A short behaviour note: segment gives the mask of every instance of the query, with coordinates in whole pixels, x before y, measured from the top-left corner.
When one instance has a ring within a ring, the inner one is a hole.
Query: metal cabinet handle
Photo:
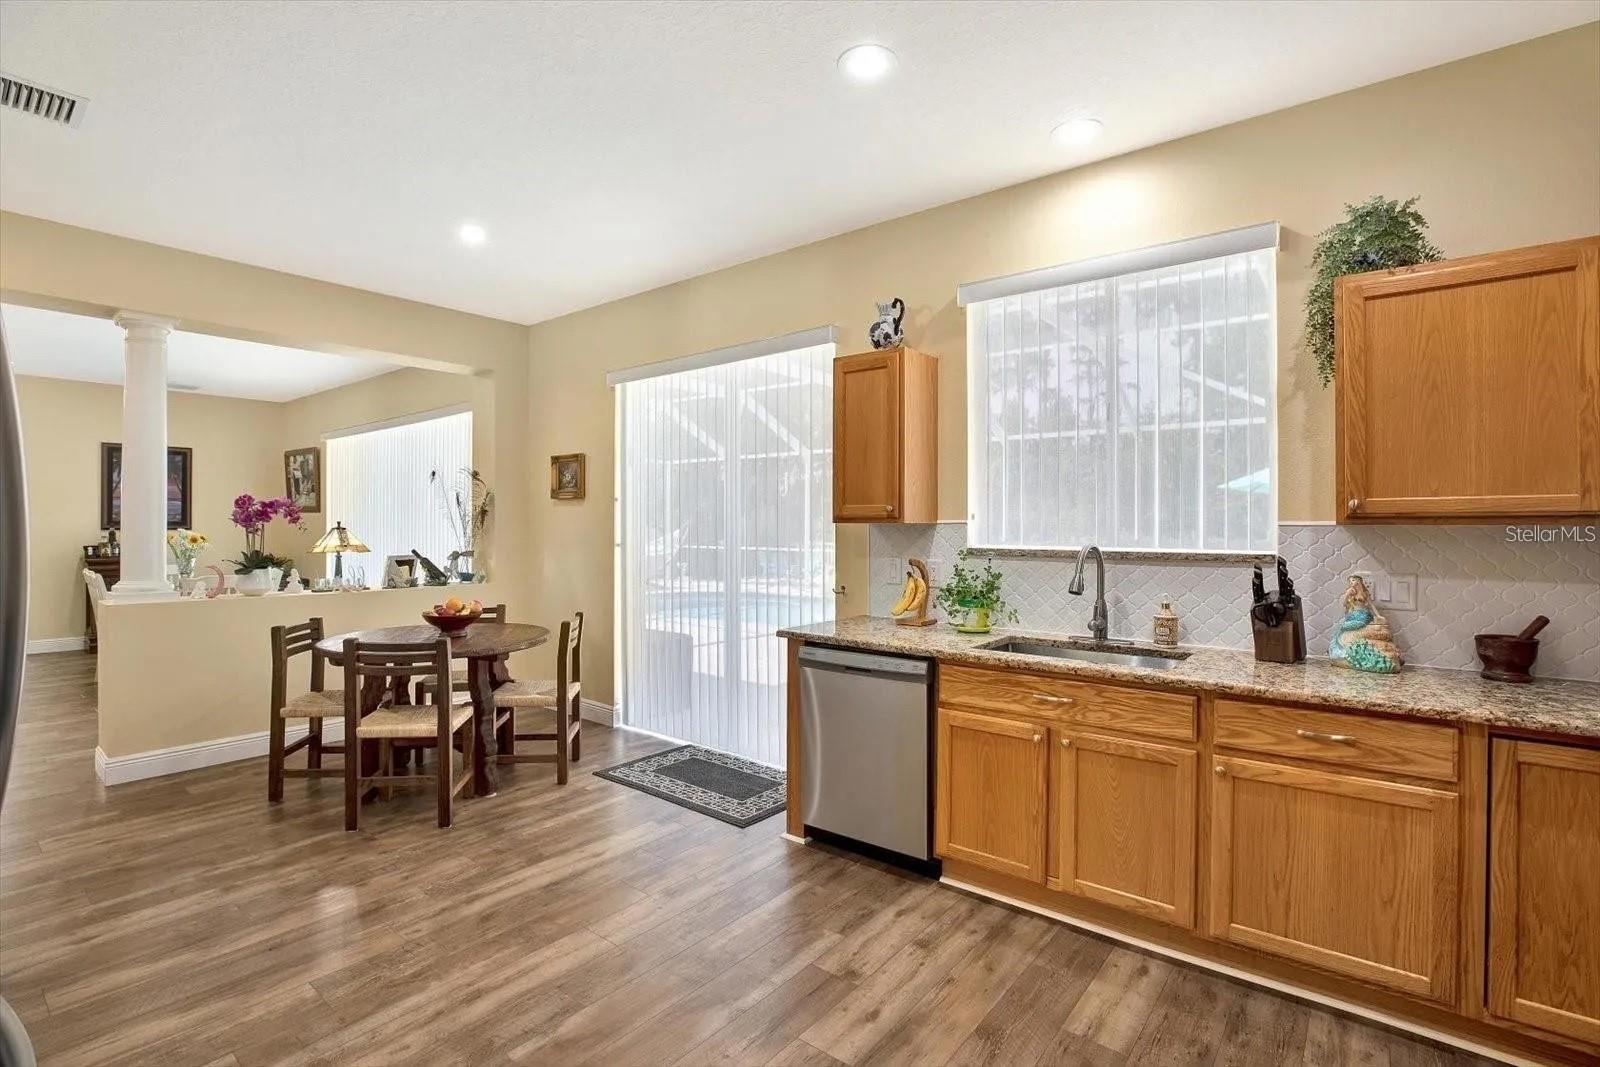
[[[1066,748],[1070,747],[1072,741],[1068,738],[1062,738],[1060,742],[1061,747]]]
[[[1360,502],[1359,498],[1350,498],[1347,502],[1347,510],[1352,512],[1358,510],[1360,506]]]
[[[1065,697],[1035,692],[1031,694],[1034,699],[1049,703],[1064,705],[1070,705],[1075,703],[1075,699],[1070,697]]]
[[[1037,744],[1043,740],[1043,734],[1034,734],[1032,738],[1033,743]]]
[[[1303,729],[1296,729],[1296,736],[1306,739],[1344,744],[1354,743],[1357,739],[1351,735],[1327,733]]]
[[[1225,776],[1227,772],[1226,768],[1222,765],[1219,764],[1214,767],[1214,773],[1218,776]]]
[[[894,510],[894,504],[886,504],[882,506],[885,513],[892,513]]]

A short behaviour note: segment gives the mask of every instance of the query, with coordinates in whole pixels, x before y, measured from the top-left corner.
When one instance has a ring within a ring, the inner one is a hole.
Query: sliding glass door
[[[833,618],[835,553],[831,513],[832,343],[628,382],[620,386],[620,665],[619,711],[625,724],[774,765],[784,761],[785,658],[776,629]]]

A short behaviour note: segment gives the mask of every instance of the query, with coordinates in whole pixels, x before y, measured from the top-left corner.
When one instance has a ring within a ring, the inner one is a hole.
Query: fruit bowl
[[[444,614],[434,611],[423,611],[422,616],[426,622],[447,635],[455,635],[461,633],[481,617],[482,612],[459,612]]]

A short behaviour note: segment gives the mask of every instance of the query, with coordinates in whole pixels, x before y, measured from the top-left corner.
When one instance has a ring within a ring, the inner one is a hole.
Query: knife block
[[[1261,662],[1284,663],[1300,663],[1306,660],[1306,643],[1302,607],[1298,604],[1286,610],[1284,618],[1275,626],[1268,625],[1252,614],[1251,618],[1255,660]]]

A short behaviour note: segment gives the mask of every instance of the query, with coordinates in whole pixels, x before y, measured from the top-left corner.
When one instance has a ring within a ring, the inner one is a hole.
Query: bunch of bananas
[[[925,606],[929,590],[927,583],[916,570],[907,570],[906,575],[906,583],[901,596],[891,610],[893,616],[899,616],[920,613]]]

